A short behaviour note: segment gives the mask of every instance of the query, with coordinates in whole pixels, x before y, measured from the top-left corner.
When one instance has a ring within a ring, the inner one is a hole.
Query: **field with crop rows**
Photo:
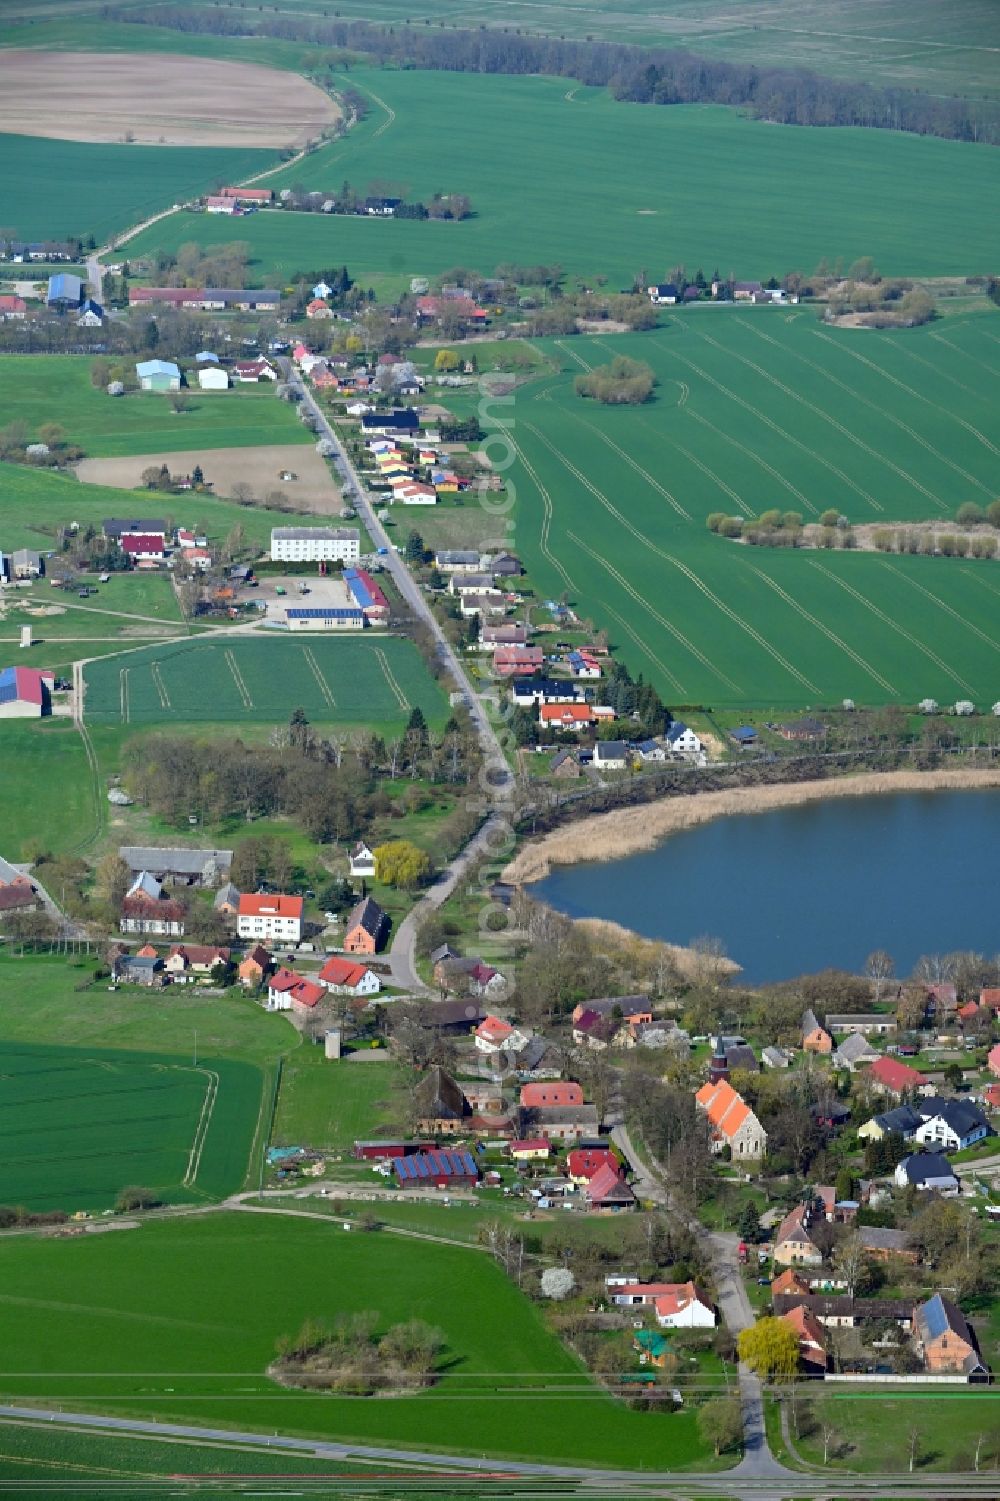
[[[211,190],[220,181],[239,181],[274,164],[278,153],[269,150],[217,147],[166,147],[131,144],[100,144],[4,134],[4,229],[16,237],[32,240],[91,236],[99,243],[171,205]]]
[[[528,389],[514,412],[514,438],[519,454],[516,546],[543,595],[568,594],[582,612],[606,628],[632,668],[652,676],[669,701],[741,706],[835,703],[845,696],[864,702],[972,699],[987,707],[1000,697],[1000,563],[862,553],[749,548],[708,533],[704,518],[713,511],[752,516],[771,506],[798,511],[808,521],[833,506],[853,523],[920,519],[949,521],[964,500],[986,503],[1000,492],[1000,319],[990,314],[892,334],[823,328],[812,310],[716,308],[679,312],[652,335],[565,340],[545,347],[560,354],[565,374]],[[572,373],[625,352],[650,362],[659,378],[653,401],[640,408],[601,408],[574,395]]]
[[[251,1146],[261,1106],[263,1074],[249,1064],[225,1060],[113,1051],[97,1051],[2,1042],[3,1073],[0,1079],[0,1148],[5,1162],[2,1191],[5,1201],[32,1209],[99,1210],[113,1206],[118,1191],[130,1183],[152,1189],[166,1202],[220,1197],[241,1187],[248,1169]]]
[[[874,255],[884,273],[935,275],[992,272],[1000,214],[1000,153],[977,146],[861,129],[806,129],[751,122],[722,107],[657,108],[616,102],[602,90],[568,88],[564,79],[355,70],[348,82],[372,96],[371,114],[347,136],[270,178],[269,183],[335,192],[346,178],[360,187],[376,178],[405,186],[413,198],[439,191],[468,193],[476,216],[460,223],[347,218],[263,212],[241,221],[188,213],[172,216],[129,243],[132,257],[195,240],[206,247],[240,238],[252,246],[254,279],[265,283],[346,261],[354,277],[434,275],[457,265],[489,272],[500,262],[561,262],[572,275],[605,273],[614,286],[628,286],[641,267],[655,280],[679,262],[740,277],[780,275],[795,266],[811,270],[822,257]]]
[[[440,727],[446,716],[446,700],[411,642],[385,637],[341,640],[318,637],[253,637],[173,641],[89,664],[86,670],[85,712],[89,722],[131,724],[202,722],[286,722],[295,708],[304,708],[310,720],[335,725],[370,725],[384,731],[403,728],[413,707],[420,706],[429,725]]]
[[[196,388],[187,393],[188,406],[181,414],[173,411],[167,394],[141,391],[115,399],[90,384],[91,360],[80,356],[19,356],[0,357],[0,406],[6,422],[23,420],[32,436],[43,423],[58,422],[68,442],[80,446],[87,457],[113,457],[145,454],[162,450],[177,451],[250,446],[275,443],[308,443],[314,439],[297,419],[295,407],[276,398],[273,384],[237,386],[226,392],[203,392]]]
[[[140,1231],[59,1241],[9,1239],[0,1245],[0,1275],[4,1312],[4,1394],[106,1406],[118,1416],[142,1416],[327,1436],[340,1439],[603,1465],[626,1464],[678,1468],[712,1464],[699,1439],[693,1410],[645,1413],[627,1410],[584,1371],[505,1273],[480,1251],[380,1234],[344,1233],[339,1225],[243,1214],[220,1214],[144,1225]],[[441,1379],[432,1389],[386,1402],[282,1389],[264,1375],[279,1335],[297,1332],[306,1318],[330,1319],[364,1309],[377,1312],[380,1332],[398,1321],[420,1318],[441,1329],[445,1340]],[[58,1308],[44,1302],[46,1288],[58,1288]]]

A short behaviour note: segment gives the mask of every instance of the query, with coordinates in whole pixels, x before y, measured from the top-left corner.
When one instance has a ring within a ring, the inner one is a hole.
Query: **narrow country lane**
[[[447,867],[395,931],[389,954],[393,983],[411,991],[427,991],[415,968],[415,940],[422,921],[448,897],[473,863],[506,837],[506,823],[500,811],[512,786],[512,774],[485,704],[475,692],[465,670],[401,555],[396,551],[382,523],[378,519],[364,485],[341,440],[291,362],[284,362],[286,378],[317,425],[317,436],[329,440],[354,489],[353,504],[376,550],[384,550],[381,559],[407,605],[433,635],[435,655],[464,699],[479,740],[487,772],[482,800],[492,798],[497,806],[471,840]]]

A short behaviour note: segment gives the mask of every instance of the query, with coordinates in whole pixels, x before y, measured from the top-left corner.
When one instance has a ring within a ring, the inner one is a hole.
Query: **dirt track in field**
[[[247,63],[160,54],[110,54],[1,49],[0,54],[0,132],[79,141],[111,143],[131,138],[138,144],[279,148],[304,145],[341,116],[338,107],[323,91],[296,74]]]
[[[142,488],[141,474],[146,468],[166,464],[172,475],[186,475],[199,463],[213,496],[231,498],[236,484],[250,485],[255,503],[263,505],[269,493],[280,491],[295,511],[335,517],[343,503],[325,462],[310,445],[290,444],[155,452],[137,456],[85,459],[76,466],[77,476],[84,482],[126,489]],[[282,470],[296,474],[295,480],[281,480]]]

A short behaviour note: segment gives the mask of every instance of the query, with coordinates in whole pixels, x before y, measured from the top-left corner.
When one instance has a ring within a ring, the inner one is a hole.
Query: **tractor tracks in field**
[[[657,555],[679,572],[723,615],[785,670],[812,693],[819,691],[815,684],[789,661],[785,656],[754,627],[746,621],[710,588],[700,576],[679,559],[659,547],[645,534],[639,530],[617,506],[543,434],[530,423],[525,425],[552,453],[578,482],[593,495],[615,520],[637,540],[644,549]]]
[[[815,569],[847,593],[891,630],[907,641],[909,645],[927,657],[940,670],[970,694],[974,691],[971,684],[932,650],[859,591],[821,563],[811,560],[809,566]]]
[[[812,335],[844,351],[850,358],[867,367],[884,380],[898,388],[908,396],[929,406],[938,414],[952,419],[993,452],[998,452],[986,437],[968,421],[930,398],[864,355],[839,343],[822,330],[814,329]],[[985,493],[994,493],[960,467],[946,460],[966,481]]]
[[[978,484],[966,471],[942,454],[915,429],[882,408],[878,414],[969,483]],[[796,350],[789,348],[787,352],[807,367],[820,375],[846,395],[864,403],[864,399],[856,390],[816,362],[809,359]],[[738,320],[741,327],[745,328],[756,337],[777,349],[784,350],[784,346],[747,320]],[[929,489],[916,481],[910,480],[931,502],[945,511],[949,509],[948,505]],[[898,469],[899,476],[911,479],[902,469]]]

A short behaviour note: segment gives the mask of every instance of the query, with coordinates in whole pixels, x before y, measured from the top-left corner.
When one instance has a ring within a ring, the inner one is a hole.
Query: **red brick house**
[[[974,1335],[960,1309],[949,1299],[940,1294],[936,1294],[913,1310],[914,1342],[928,1373],[978,1375],[985,1374],[987,1369],[981,1359]]]
[[[382,908],[370,897],[365,897],[353,910],[347,919],[343,947],[347,953],[376,954],[383,945],[388,925],[388,919]]]

